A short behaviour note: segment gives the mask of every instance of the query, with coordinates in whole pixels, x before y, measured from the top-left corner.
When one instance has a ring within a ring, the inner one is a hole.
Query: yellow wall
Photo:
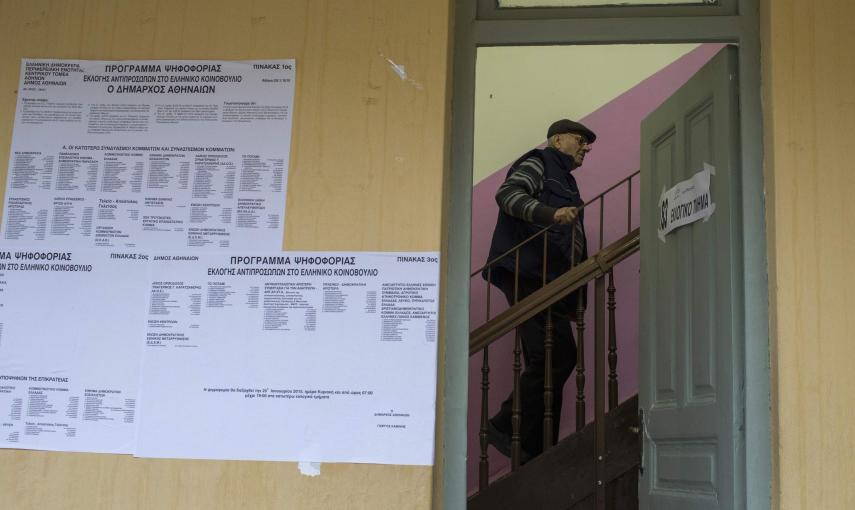
[[[764,134],[770,286],[771,323],[776,464],[774,494],[781,509],[855,509],[855,336],[855,202],[855,158],[852,151],[855,134],[855,33],[850,25],[855,17],[855,4],[846,1],[764,0],[762,4]]]
[[[284,245],[287,250],[439,250],[441,246],[442,187],[444,167],[450,11],[448,1],[352,0],[163,0],[0,0],[0,183],[5,183],[21,58],[114,59],[214,59],[223,60],[297,58],[297,85]],[[322,465],[320,477],[309,478],[299,474],[295,463],[142,460],[125,456],[1,450],[0,455],[0,509],[229,509],[236,508],[399,509],[431,507],[432,468],[350,464]],[[390,68],[387,58],[405,67],[410,79],[404,82]]]

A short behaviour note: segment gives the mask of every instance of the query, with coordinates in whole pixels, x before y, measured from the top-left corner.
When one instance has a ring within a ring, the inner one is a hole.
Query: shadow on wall
[[[703,44],[681,56],[579,120],[597,133],[598,140],[583,167],[574,172],[584,198],[590,199],[638,170],[640,163],[640,122],[686,81],[724,46],[720,44]],[[635,254],[615,268],[616,302],[616,324],[618,344],[619,397],[622,401],[638,392],[639,255]],[[473,186],[472,209],[472,253],[471,266],[473,271],[485,263],[498,211],[494,195],[506,174],[508,165],[498,169]],[[468,453],[467,477],[470,494],[477,489],[478,479],[482,355],[471,357],[469,366]],[[637,176],[632,183],[632,211],[627,210],[628,190],[625,186],[608,195],[604,212],[603,246],[623,237],[627,230],[628,217],[633,229],[639,225],[639,182]],[[512,389],[513,334],[508,334],[490,347],[490,378],[489,415],[493,415]],[[488,285],[479,275],[470,281],[470,330],[486,322]],[[568,436],[575,428],[576,378],[572,375],[565,388],[560,430],[560,437]],[[593,330],[588,328],[585,337],[587,377],[586,394],[588,408],[586,416],[590,421],[593,404]],[[586,228],[591,255],[599,250],[599,210],[586,211]],[[508,459],[489,447],[491,477],[501,476],[509,470]],[[490,288],[490,318],[508,307],[504,297],[496,288]],[[593,324],[592,310],[588,310],[585,321],[588,326]],[[596,47],[589,47],[590,58],[596,58]],[[521,99],[526,89],[520,88]],[[563,113],[556,113],[555,120]]]

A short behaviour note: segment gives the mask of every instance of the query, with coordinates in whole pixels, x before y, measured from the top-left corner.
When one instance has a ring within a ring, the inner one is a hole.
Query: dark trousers
[[[531,456],[536,456],[543,451],[544,390],[545,370],[545,340],[547,317],[545,309],[516,328],[520,336],[525,367],[520,376],[521,421],[520,426],[521,447]],[[551,306],[553,331],[552,366],[553,407],[553,444],[557,441],[563,397],[563,386],[575,368],[577,352],[570,319],[573,315],[564,301]],[[509,435],[512,433],[512,415],[513,393],[502,403],[500,411],[491,419],[492,424],[500,431]],[[518,300],[522,299],[541,287],[540,282],[522,278],[519,282]],[[510,304],[514,305],[514,290],[512,277],[509,282],[501,281],[499,286]]]

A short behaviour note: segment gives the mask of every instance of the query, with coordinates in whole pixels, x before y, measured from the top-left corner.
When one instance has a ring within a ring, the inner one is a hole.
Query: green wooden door
[[[742,281],[739,259],[742,245],[739,192],[739,126],[736,48],[725,48],[642,123],[641,208],[641,290],[640,381],[639,402],[645,423],[643,470],[638,491],[642,510],[742,509],[745,505],[743,372]],[[659,203],[661,192],[703,170],[705,162],[716,170],[710,181],[710,194],[716,210],[707,221],[699,221],[677,228],[661,240],[656,234],[661,218]]]

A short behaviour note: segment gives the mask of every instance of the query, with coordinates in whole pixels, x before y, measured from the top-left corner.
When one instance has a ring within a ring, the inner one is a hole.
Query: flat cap
[[[561,119],[551,124],[547,133],[547,140],[555,134],[574,133],[584,135],[587,139],[589,143],[593,143],[596,138],[596,134],[588,128],[582,124],[568,119]]]

